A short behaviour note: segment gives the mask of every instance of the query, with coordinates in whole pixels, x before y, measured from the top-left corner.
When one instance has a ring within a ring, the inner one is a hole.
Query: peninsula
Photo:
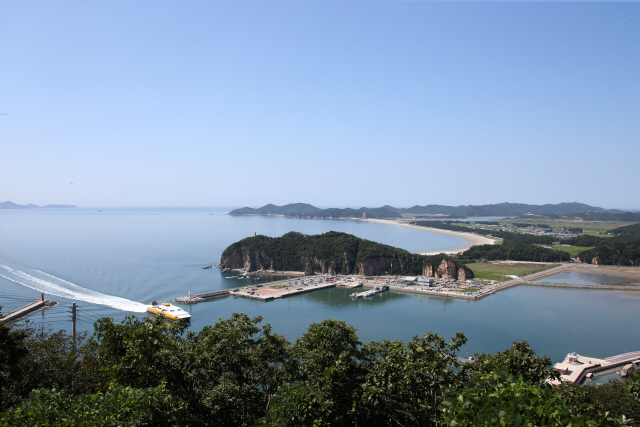
[[[388,275],[420,275],[430,277],[464,280],[473,278],[473,272],[463,264],[442,254],[430,256],[413,254],[405,250],[359,238],[349,234],[334,231],[318,235],[306,235],[292,231],[280,237],[269,237],[260,235],[246,238],[227,247],[221,257],[218,268],[267,273],[298,271],[306,275],[321,274],[337,275],[358,274],[366,276]]]
[[[54,208],[58,209],[63,208],[76,208],[76,205],[51,205],[39,206],[32,204],[22,205],[14,203],[10,201],[7,201],[0,203],[0,209],[26,209],[49,208]]]

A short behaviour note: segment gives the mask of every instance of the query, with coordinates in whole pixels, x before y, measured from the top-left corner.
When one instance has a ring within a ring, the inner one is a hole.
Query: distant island
[[[313,218],[322,219],[353,218],[390,219],[413,215],[420,216],[432,216],[444,218],[462,218],[472,216],[545,216],[561,215],[577,217],[581,215],[589,219],[602,218],[610,218],[610,220],[625,220],[621,218],[640,217],[640,213],[629,213],[614,209],[610,210],[576,202],[555,204],[535,205],[512,203],[505,203],[482,205],[451,206],[437,205],[414,206],[410,208],[398,208],[388,205],[377,208],[369,208],[363,207],[358,209],[346,208],[337,208],[321,209],[307,203],[296,203],[280,206],[269,204],[259,208],[252,208],[248,207],[232,210],[228,215],[279,215],[292,218]]]
[[[359,274],[367,276],[390,275],[420,275],[430,277],[465,280],[473,277],[473,272],[463,264],[443,254],[431,256],[413,254],[405,250],[363,239],[345,233],[333,231],[318,235],[306,235],[292,231],[280,237],[269,237],[261,235],[246,238],[235,243],[226,248],[221,257],[218,268],[273,274],[277,272],[302,272],[306,275],[321,274],[339,275],[352,274]]]
[[[42,206],[38,206],[33,204],[23,205],[17,204],[10,201],[6,201],[1,203],[0,204],[0,209],[29,209],[52,208],[60,209],[65,208],[76,208],[76,205],[59,205],[55,204]]]
[[[29,203],[28,205],[20,205],[16,203],[10,202],[2,202],[0,205],[0,209],[64,209],[75,208],[78,206],[72,205],[52,205],[40,206]]]

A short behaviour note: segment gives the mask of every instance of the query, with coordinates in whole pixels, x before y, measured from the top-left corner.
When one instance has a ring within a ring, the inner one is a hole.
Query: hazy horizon
[[[79,208],[104,209],[112,208],[116,209],[137,208],[149,208],[147,209],[160,208],[222,208],[231,210],[246,207],[259,208],[267,204],[255,205],[250,204],[238,205],[82,205],[68,204]],[[362,207],[371,208],[377,208],[388,205],[398,208],[410,208],[417,205],[423,206],[428,204],[439,205],[443,205],[440,203],[431,203],[403,205],[391,205],[387,203],[380,205],[322,205],[304,202],[292,202],[290,203],[275,204],[279,206],[296,203],[306,203],[321,209],[337,208],[341,209],[352,208],[357,209]],[[603,206],[599,206],[589,203],[585,203],[591,206],[606,209],[617,209],[623,211],[640,211],[640,208],[626,208]],[[538,204],[523,202],[497,202],[500,203],[511,203],[535,205],[544,205],[545,203]],[[456,207],[463,206],[468,206],[471,204],[457,204],[453,205],[444,205]],[[487,203],[480,203],[474,206],[483,205],[490,205]],[[47,205],[40,205],[36,203],[30,203],[42,207]],[[16,203],[22,205],[27,205],[28,203]],[[558,202],[561,203],[572,203],[570,202]],[[577,203],[584,203],[579,201]]]
[[[476,205],[509,202],[540,204],[576,201],[605,208],[640,209],[636,162],[640,154],[640,2],[502,2],[222,0],[214,2],[128,2],[118,0],[107,2],[0,2],[0,45],[2,52],[0,111],[0,137],[3,157],[0,199],[20,204],[73,204],[79,206],[256,206],[306,201],[317,206],[350,206]]]

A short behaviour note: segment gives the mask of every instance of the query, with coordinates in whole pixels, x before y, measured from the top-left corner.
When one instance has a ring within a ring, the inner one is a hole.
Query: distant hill
[[[25,209],[48,208],[76,208],[76,205],[47,205],[42,207],[32,204],[25,205],[21,205],[14,203],[10,201],[7,201],[0,203],[0,209]]]
[[[346,209],[338,208],[321,209],[311,205],[303,203],[297,203],[280,206],[269,204],[260,208],[254,209],[247,207],[231,211],[228,215],[281,215],[292,218],[315,218],[319,219],[336,218],[397,218],[401,217],[400,213],[384,208],[369,208],[363,207],[359,209],[345,208]]]
[[[301,203],[294,203],[281,206],[277,206],[272,204],[268,204],[260,208],[255,209],[247,207],[236,209],[230,212],[229,215],[288,215],[293,214],[297,215],[302,214],[311,214],[322,210],[309,204]]]
[[[401,213],[424,215],[450,215],[473,216],[518,216],[526,214],[541,215],[556,214],[565,215],[586,212],[621,213],[623,211],[613,210],[609,210],[580,203],[574,202],[572,203],[562,203],[556,204],[534,205],[514,203],[504,203],[484,205],[450,206],[436,205],[416,206],[406,209],[400,209]]]
[[[382,207],[383,208],[369,208],[363,207],[359,209],[344,208],[346,209],[333,208],[321,210],[311,215],[297,215],[294,217],[307,218],[321,218],[325,219],[330,218],[372,218],[379,219],[400,218],[401,214]]]
[[[616,228],[608,231],[609,234],[620,235],[640,235],[640,223],[635,224]]]
[[[398,208],[388,205],[378,208],[362,208],[358,209],[346,208],[337,208],[321,209],[306,203],[297,203],[280,206],[269,204],[257,209],[247,207],[231,211],[229,215],[280,215],[298,218],[399,218],[402,214],[423,215],[439,215],[459,218],[463,217],[478,216],[565,215],[586,215],[592,217],[600,215],[609,216],[619,215],[620,220],[633,220],[621,218],[640,216],[640,213],[632,214],[617,210],[609,210],[580,203],[567,203],[536,205],[513,203],[505,203],[482,205],[451,206],[437,205],[414,206],[410,208]]]
[[[568,215],[567,219],[581,219],[587,221],[640,221],[640,212],[617,212],[595,212],[575,213],[571,215]]]

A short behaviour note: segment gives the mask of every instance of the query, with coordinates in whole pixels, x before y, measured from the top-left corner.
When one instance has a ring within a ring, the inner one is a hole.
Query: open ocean
[[[389,225],[350,220],[308,220],[258,216],[231,217],[225,214],[233,208],[78,208],[63,209],[0,210],[0,303],[3,314],[38,299],[41,292],[60,305],[30,314],[26,319],[39,324],[50,324],[53,329],[70,329],[68,312],[72,302],[77,302],[79,317],[78,330],[91,332],[93,321],[105,315],[121,321],[127,315],[146,316],[145,310],[151,301],[170,301],[189,292],[196,293],[246,285],[248,281],[236,279],[237,275],[203,267],[218,263],[223,250],[232,243],[255,233],[277,237],[292,230],[312,235],[337,230],[418,253],[461,247],[466,242],[456,237]],[[309,324],[331,318],[344,320],[358,329],[361,341],[392,339],[408,340],[431,331],[448,338],[463,331],[469,340],[461,355],[505,350],[514,341],[527,340],[537,353],[559,361],[571,350],[595,358],[640,350],[640,296],[620,292],[519,286],[478,301],[386,292],[369,299],[352,301],[348,296],[352,290],[334,288],[266,302],[228,296],[189,306],[181,306],[192,314],[192,330],[197,330],[235,312],[244,312],[251,316],[261,315],[279,332],[292,341],[305,332]]]

